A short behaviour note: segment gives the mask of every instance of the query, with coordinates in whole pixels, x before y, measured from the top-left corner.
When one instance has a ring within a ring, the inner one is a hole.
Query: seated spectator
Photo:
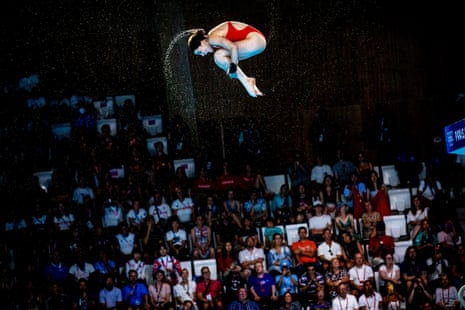
[[[80,279],[84,279],[88,281],[93,273],[95,272],[95,269],[93,265],[86,260],[86,257],[82,251],[78,251],[77,255],[75,258],[75,263],[70,267],[68,272],[73,280],[77,282]]]
[[[379,214],[382,221],[385,216],[389,216],[391,213],[388,192],[386,185],[382,182],[378,175],[377,171],[371,171],[370,179],[367,184],[367,200],[370,201],[374,208]]]
[[[326,271],[332,263],[331,263],[334,258],[338,258],[338,263],[342,256],[342,250],[340,244],[332,240],[332,231],[328,228],[324,230],[323,235],[324,240],[318,247],[318,256],[322,265],[324,271]]]
[[[311,218],[313,209],[313,200],[306,185],[304,184],[299,184],[296,191],[293,191],[293,206],[295,206],[296,213],[302,215],[305,220],[307,221]]]
[[[283,300],[285,293],[289,292],[294,295],[297,294],[299,286],[298,279],[297,275],[292,273],[287,261],[283,261],[281,264],[282,273],[277,275],[275,278],[276,288],[277,288],[278,296]]]
[[[419,254],[421,256],[425,259],[433,257],[434,253],[435,247],[438,244],[436,235],[431,229],[429,224],[429,220],[425,219],[421,223],[421,228],[419,232],[413,237],[413,243],[416,247]]]
[[[264,309],[272,307],[272,304],[276,302],[278,298],[275,282],[275,280],[272,275],[266,272],[264,268],[263,263],[259,262],[255,265],[256,273],[251,275],[248,279],[248,286],[253,297],[254,301],[258,303],[261,309]]]
[[[220,218],[219,222],[216,226],[216,241],[218,249],[222,249],[227,241],[232,243],[234,250],[238,251],[242,248],[237,233],[239,228],[234,223],[231,218],[229,218],[226,212],[222,212]]]
[[[124,220],[123,210],[122,209],[118,202],[111,199],[107,200],[109,201],[104,202],[103,208],[104,208],[102,219],[102,226],[107,229],[111,233],[115,233],[118,231],[118,227]]]
[[[196,291],[197,303],[199,310],[215,309],[222,309],[223,307],[222,301],[223,289],[220,281],[211,279],[211,272],[208,267],[202,267],[201,270],[202,278],[197,284]]]
[[[168,244],[169,249],[170,253],[178,259],[183,260],[187,259],[190,255],[187,246],[187,234],[184,228],[180,228],[180,224],[177,216],[172,216],[169,221],[172,229],[166,232],[165,237]]]
[[[72,303],[70,295],[67,293],[63,284],[64,283],[52,283],[49,288],[50,292],[50,296],[46,299],[45,303],[46,309],[72,309]]]
[[[381,293],[386,296],[387,290],[388,285],[392,285],[394,289],[398,292],[400,292],[402,288],[401,285],[402,284],[401,277],[400,267],[394,263],[394,259],[392,254],[387,253],[384,258],[384,263],[379,267],[380,287]]]
[[[190,301],[194,303],[196,299],[196,282],[192,280],[187,269],[183,268],[181,272],[181,276],[180,280],[173,288],[174,297],[178,305],[183,305],[185,301]]]
[[[324,294],[324,288],[325,280],[324,276],[317,271],[315,266],[309,264],[305,273],[301,275],[299,279],[300,303],[305,307],[309,307],[317,302],[318,298],[318,292],[320,288],[323,288],[323,296]]]
[[[366,197],[366,193],[367,189],[365,184],[359,180],[359,174],[355,171],[350,174],[350,181],[344,187],[343,191],[343,195],[348,208],[350,213],[353,213],[354,218],[358,220],[362,216],[363,212],[363,198]]]
[[[46,265],[45,270],[45,279],[49,284],[54,283],[65,283],[68,279],[69,271],[69,267],[62,261],[60,253],[57,249],[53,253],[51,257],[51,261]]]
[[[169,282],[173,284],[177,283],[180,277],[182,269],[181,266],[180,261],[173,256],[169,254],[166,247],[162,245],[159,250],[159,256],[154,260],[153,265],[152,273],[155,274],[159,270],[164,271],[166,277]]]
[[[426,258],[426,262],[428,277],[429,285],[433,290],[440,286],[440,275],[445,273],[446,274],[450,274],[451,268],[449,261],[443,256],[440,246],[435,246],[433,257],[429,258]]]
[[[278,309],[281,310],[297,310],[302,309],[302,307],[299,301],[294,299],[295,294],[294,296],[291,292],[287,292],[283,295],[282,306]]]
[[[268,216],[267,206],[267,202],[263,198],[259,198],[257,191],[253,190],[250,194],[250,198],[244,202],[244,214],[247,214],[252,220],[255,227],[260,227],[264,225],[265,221]]]
[[[360,296],[358,300],[358,303],[361,310],[367,310],[372,309],[374,310],[383,309],[383,299],[380,293],[375,291],[374,288],[373,282],[372,280],[368,280],[363,283],[363,292]]]
[[[354,236],[355,234],[355,226],[356,224],[352,214],[348,213],[348,209],[346,204],[342,203],[338,208],[338,213],[335,219],[335,224],[337,228],[338,232],[338,236],[337,234],[336,239],[342,241],[342,234],[347,231],[350,235]]]
[[[317,290],[317,300],[314,302],[310,308],[310,309],[314,310],[325,309],[331,309],[331,302],[325,299],[325,291],[324,286],[319,286]]]
[[[239,252],[239,262],[243,270],[246,279],[255,271],[255,267],[256,263],[263,263],[265,259],[265,256],[262,248],[255,247],[255,242],[254,238],[249,236],[246,240],[246,248]]]
[[[125,264],[125,269],[126,277],[129,278],[129,270],[133,270],[137,272],[137,280],[140,282],[145,282],[145,264],[143,260],[141,258],[141,252],[138,248],[134,249],[132,254],[132,258],[128,260]]]
[[[153,283],[151,283],[148,287],[149,298],[149,302],[153,309],[157,309],[161,310],[166,308],[169,303],[171,303],[171,286],[167,281],[163,270],[159,270],[155,272],[154,277]]]
[[[429,207],[425,207],[425,206],[421,201],[418,195],[412,196],[412,204],[407,214],[407,221],[408,229],[412,238],[416,235],[421,228],[421,221],[424,219],[428,219],[429,213]]]
[[[375,268],[384,262],[383,260],[386,254],[393,254],[395,247],[394,240],[392,236],[387,236],[385,233],[385,226],[384,222],[378,222],[376,225],[376,235],[369,240],[368,246],[368,250],[372,261],[370,262]]]
[[[224,292],[225,290],[223,301],[224,306],[227,307],[237,298],[238,291],[242,288],[247,288],[247,283],[242,277],[240,272],[241,270],[240,266],[236,266],[227,276],[223,278]]]
[[[363,255],[360,253],[355,253],[355,265],[349,270],[350,282],[352,289],[352,294],[357,297],[361,296],[366,289],[364,285],[366,281],[374,281],[374,274],[372,268],[363,262],[365,261]]]
[[[217,254],[218,269],[222,277],[225,278],[229,275],[228,274],[239,267],[239,271],[241,269],[238,260],[238,256],[231,242],[227,241],[224,246]]]
[[[284,232],[282,228],[276,226],[275,221],[271,216],[268,216],[265,221],[265,225],[266,225],[263,233],[263,237],[264,241],[263,241],[265,249],[269,249],[273,240],[273,238],[274,234],[278,233],[284,236]]]
[[[403,262],[400,265],[400,267],[402,278],[406,291],[410,294],[412,290],[413,284],[415,284],[415,288],[418,287],[418,281],[422,286],[419,288],[421,289],[425,287],[427,283],[427,268],[425,262],[419,257],[417,257],[417,250],[413,245],[407,248]]]
[[[235,198],[235,193],[233,190],[229,190],[228,192],[227,190],[227,196],[225,200],[223,202],[223,211],[227,213],[228,217],[230,217],[233,221],[238,227],[242,228],[242,220],[241,222],[242,214],[242,206],[239,200]]]
[[[249,300],[247,290],[244,286],[244,288],[239,288],[238,292],[237,293],[237,299],[231,302],[231,303],[228,308],[228,310],[239,310],[243,309],[252,310],[259,310],[260,308],[256,302],[252,300]]]
[[[181,226],[185,229],[191,229],[195,214],[194,213],[194,203],[190,197],[186,197],[183,189],[178,187],[175,190],[177,198],[173,201],[171,205],[171,209],[174,215],[175,215],[179,218],[179,222]]]
[[[325,177],[328,176],[333,176],[333,172],[330,166],[327,164],[323,162],[323,158],[319,155],[315,157],[315,165],[312,167],[311,172],[311,177],[312,187],[317,188],[318,192],[323,189],[323,185]]]
[[[352,237],[352,235],[348,232],[343,232],[342,235],[340,246],[341,246],[342,258],[345,264],[348,269],[352,268],[355,263],[355,256],[357,253],[361,253],[363,257],[364,255],[364,251],[362,246],[358,240]]]
[[[221,215],[221,208],[217,205],[215,200],[214,195],[206,195],[206,199],[205,203],[202,203],[196,212],[197,215],[201,215],[205,220],[207,226],[211,228],[212,228],[217,224],[219,219]]]
[[[138,236],[140,236],[141,230],[141,228],[145,219],[147,215],[147,211],[142,207],[141,208],[141,203],[139,199],[134,199],[131,203],[133,204],[127,213],[126,217],[130,230]]]
[[[331,216],[332,219],[334,219],[336,214],[337,208],[340,202],[340,193],[338,188],[337,188],[332,175],[325,175],[325,176],[321,185],[319,193],[319,199],[325,207],[325,213]]]
[[[100,248],[97,260],[94,263],[94,268],[98,278],[98,284],[102,284],[106,283],[104,282],[107,278],[109,276],[113,278],[115,277],[117,271],[117,267],[115,261],[109,258],[105,250]]]
[[[241,226],[237,232],[239,242],[242,248],[246,247],[246,240],[250,237],[252,238],[254,242],[254,246],[259,246],[259,238],[257,229],[254,227],[252,219],[247,215],[243,218],[243,222]]]
[[[125,308],[130,309],[146,309],[150,307],[149,300],[149,295],[145,284],[137,282],[138,276],[136,271],[133,270],[129,271],[128,283],[124,286],[122,290],[123,300],[123,304]]]
[[[298,227],[298,233],[299,239],[292,244],[291,249],[293,254],[296,261],[295,268],[298,275],[304,273],[306,269],[309,265],[317,265],[317,247],[316,243],[312,240],[308,239],[307,234],[307,230],[306,226]]]
[[[451,220],[447,219],[442,223],[441,228],[437,234],[437,239],[438,243],[441,247],[441,251],[446,259],[451,260],[453,257],[456,243],[459,241],[459,237],[456,232],[455,226],[453,224]]]
[[[114,285],[114,281],[112,276],[107,275],[105,279],[104,286],[99,292],[99,302],[102,308],[103,309],[107,310],[121,309],[123,300],[122,293],[121,289]]]
[[[142,229],[143,255],[143,261],[147,263],[152,262],[154,258],[153,254],[157,252],[160,246],[165,244],[165,234],[163,230],[160,225],[155,223],[154,216],[148,215],[145,220]]]
[[[192,228],[190,232],[191,236],[193,251],[193,258],[198,259],[215,258],[215,253],[214,249],[212,245],[212,237],[211,228],[205,225],[203,217],[199,214],[196,218],[196,225]]]
[[[217,183],[216,181],[218,191],[223,194],[226,193],[231,190],[233,191],[237,188],[238,184],[238,182],[237,177],[233,174],[232,174],[230,165],[228,161],[224,161],[221,174],[217,177]]]
[[[336,257],[331,260],[328,270],[325,275],[325,284],[329,295],[332,299],[337,297],[337,291],[339,286],[342,284],[349,286],[350,282],[350,277],[346,269],[343,267],[341,265],[339,258]]]
[[[291,251],[288,246],[283,244],[284,240],[283,234],[276,233],[273,240],[272,245],[267,255],[268,257],[268,271],[274,276],[282,273],[282,264],[286,261],[288,268],[293,268],[293,259]]]
[[[454,310],[459,308],[459,303],[457,291],[456,287],[455,287],[450,284],[448,275],[445,273],[440,274],[440,287],[437,287],[434,294],[435,298],[435,303],[439,310],[440,309]]]
[[[332,310],[345,310],[349,309],[352,310],[358,310],[359,308],[358,303],[356,297],[348,293],[348,284],[344,283],[342,283],[338,285],[336,289],[337,293],[333,299],[332,300]]]
[[[122,222],[120,225],[120,232],[115,236],[117,241],[116,246],[117,261],[119,265],[123,266],[131,257],[134,249],[138,247],[136,238],[135,234],[129,231],[129,228],[126,222]]]
[[[323,240],[323,233],[325,229],[332,229],[332,221],[331,217],[323,212],[325,212],[323,204],[319,202],[314,202],[315,215],[311,217],[309,221],[310,235],[313,240],[319,245]]]
[[[289,218],[293,215],[293,211],[292,198],[289,192],[288,186],[286,184],[282,184],[280,188],[280,192],[274,195],[274,197],[271,203],[271,214],[275,219],[277,224],[285,224],[289,222]]]
[[[149,208],[148,214],[154,218],[155,223],[159,224],[163,230],[169,229],[168,225],[168,221],[172,214],[171,208],[164,200],[162,195],[160,191],[155,191],[153,198],[150,200],[151,204]]]
[[[95,193],[93,189],[90,185],[86,177],[85,176],[81,176],[80,178],[79,176],[79,182],[77,187],[73,189],[72,198],[72,202],[73,208],[77,209],[78,206],[82,206],[84,202],[84,196],[89,196],[91,200],[95,200]]]
[[[407,300],[408,306],[411,309],[419,309],[427,302],[432,302],[433,298],[432,293],[429,292],[424,283],[421,279],[414,279],[413,283],[408,291],[408,296]]]
[[[376,235],[376,225],[377,223],[382,221],[381,217],[378,211],[375,211],[370,201],[365,201],[364,204],[364,211],[361,217],[362,218],[363,232],[363,239],[368,240]]]
[[[88,280],[84,279],[79,279],[77,282],[77,290],[73,292],[72,297],[72,305],[73,309],[96,309],[97,305],[98,297],[95,291],[88,286]]]

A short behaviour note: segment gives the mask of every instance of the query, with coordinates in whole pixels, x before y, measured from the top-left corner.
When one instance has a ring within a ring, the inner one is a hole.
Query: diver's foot
[[[247,91],[251,97],[264,96],[264,94],[260,91],[256,85],[256,79],[254,78],[248,78],[248,86],[246,87]]]

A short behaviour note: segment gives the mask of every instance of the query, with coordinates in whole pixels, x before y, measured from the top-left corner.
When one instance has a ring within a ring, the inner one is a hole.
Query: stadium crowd
[[[224,159],[218,173],[201,161],[196,161],[196,176],[189,178],[182,166],[174,170],[173,159],[187,155],[167,150],[161,141],[154,144],[155,154],[150,154],[145,143],[147,135],[135,112],[129,107],[118,115],[118,134],[111,135],[108,125],[97,129],[90,114],[84,119],[82,111],[72,117],[72,136],[56,140],[50,133],[50,126],[40,115],[24,120],[18,119],[2,131],[1,189],[3,200],[0,264],[1,272],[0,309],[242,309],[459,309],[458,290],[465,282],[465,253],[462,231],[454,211],[460,203],[462,165],[446,155],[427,162],[425,175],[413,164],[406,166],[396,162],[402,186],[411,190],[411,208],[402,212],[408,226],[408,235],[395,239],[386,232],[383,218],[399,211],[391,210],[388,193],[391,188],[384,184],[372,162],[361,153],[351,161],[338,151],[336,160],[317,155],[312,165],[306,164],[304,154],[295,152],[278,193],[270,190],[263,175],[248,161],[237,166]],[[50,185],[43,187],[33,172],[52,170]],[[217,268],[205,264],[196,275],[191,263],[214,258]],[[396,241],[412,240],[402,257],[396,256]],[[124,176],[111,174],[112,168],[124,166]],[[297,227],[293,236],[285,228]]]

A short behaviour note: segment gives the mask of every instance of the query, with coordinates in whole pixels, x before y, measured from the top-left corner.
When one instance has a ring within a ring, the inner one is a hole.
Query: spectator
[[[355,253],[355,265],[349,270],[350,282],[352,289],[352,294],[357,297],[361,296],[365,292],[367,288],[363,285],[368,281],[370,282],[374,281],[374,275],[373,271],[371,267],[364,263],[364,256],[360,253]],[[371,288],[372,290],[372,285]]]
[[[227,198],[224,200],[223,205],[223,209],[227,214],[239,228],[242,228],[242,224],[241,220],[242,216],[242,206],[240,202],[240,201],[235,198],[235,193],[232,189],[227,192]]]
[[[160,227],[164,230],[168,229],[168,221],[169,219],[172,215],[171,207],[165,202],[164,201],[161,192],[157,191],[155,191],[153,199],[151,199],[152,204],[149,208],[148,214],[154,218],[155,223],[160,225]]]
[[[72,265],[69,269],[69,274],[73,280],[77,282],[81,279],[85,279],[87,281],[89,280],[91,276],[95,271],[95,270],[94,266],[90,263],[86,261],[86,257],[82,251],[79,251],[75,259],[76,263]]]
[[[407,214],[407,220],[408,228],[411,237],[415,236],[421,228],[421,221],[424,219],[428,219],[429,213],[429,207],[425,207],[425,204],[422,203],[420,197],[416,195],[412,197],[412,205],[410,209]]]
[[[137,282],[138,275],[136,271],[132,270],[129,272],[128,283],[123,287],[122,291],[124,306],[129,309],[138,310],[146,309],[150,307],[149,300],[149,295],[145,284]]]
[[[239,288],[237,295],[237,300],[233,301],[229,306],[228,309],[231,310],[240,310],[244,309],[251,310],[259,310],[260,308],[256,302],[248,299],[248,296],[246,288]]]
[[[311,218],[312,214],[313,206],[313,200],[306,185],[304,184],[300,184],[295,191],[292,192],[293,201],[293,205],[296,209],[296,213],[300,215],[307,221]]]
[[[288,223],[290,218],[293,213],[292,197],[289,193],[288,185],[282,184],[280,188],[280,192],[274,195],[274,197],[271,203],[271,214],[274,218],[278,224],[284,224]]]
[[[133,252],[135,248],[137,248],[136,238],[134,233],[130,232],[127,223],[123,222],[120,225],[120,232],[115,236],[117,241],[116,246],[116,251],[118,258],[119,264],[122,265],[126,263],[130,259]]]
[[[220,281],[211,279],[211,270],[207,267],[202,267],[201,270],[202,278],[197,284],[196,293],[197,299],[197,303],[200,310],[215,309],[223,309],[222,299],[223,289]]]
[[[129,278],[129,271],[133,270],[137,272],[137,280],[142,283],[145,281],[145,265],[144,261],[141,260],[141,252],[138,248],[134,249],[132,254],[132,258],[128,260],[125,264],[125,267],[126,277]]]
[[[215,258],[215,253],[214,249],[212,245],[212,235],[211,228],[204,224],[204,219],[200,214],[196,218],[196,225],[192,228],[190,233],[192,242],[193,258],[198,259]]]
[[[387,236],[385,233],[385,223],[381,221],[376,224],[376,235],[370,239],[368,245],[368,249],[370,256],[372,260],[370,263],[374,266],[378,266],[384,262],[384,258],[387,253],[393,255],[395,247],[394,240],[392,236]]]
[[[333,298],[332,303],[332,310],[359,310],[359,305],[354,295],[348,294],[348,285],[344,283],[342,283],[338,285],[337,289],[337,293],[336,297]]]
[[[168,254],[167,248],[162,245],[159,250],[159,256],[154,260],[153,265],[152,273],[155,274],[159,270],[164,271],[166,277],[169,282],[173,284],[177,283],[180,276],[182,270],[181,266],[180,261],[173,256]]]
[[[374,289],[372,280],[368,280],[363,283],[363,294],[361,294],[358,300],[360,310],[371,310],[369,309],[378,310],[383,309],[383,299],[380,293],[375,291]]]
[[[328,267],[331,263],[334,258],[338,258],[339,261],[342,256],[342,252],[340,244],[332,240],[332,231],[328,228],[324,230],[323,235],[324,240],[318,247],[318,255],[320,262],[323,266],[323,270],[326,271]]]
[[[299,286],[298,277],[294,274],[292,274],[290,267],[287,261],[283,261],[281,264],[282,273],[277,275],[275,278],[276,287],[277,289],[278,295],[282,300],[287,291],[293,295],[297,294]]]
[[[282,235],[283,236],[284,236],[284,232],[282,228],[276,226],[275,221],[271,216],[268,216],[265,221],[266,225],[263,234],[264,242],[265,249],[269,249],[273,240],[273,236],[277,233]]]
[[[112,276],[107,275],[105,279],[104,286],[99,293],[99,302],[103,309],[108,310],[115,310],[122,309],[122,304],[123,300],[122,293],[121,289],[114,285],[114,281]]]
[[[172,216],[169,221],[172,229],[166,232],[165,239],[168,244],[169,249],[173,256],[174,256],[178,259],[183,260],[187,259],[189,256],[189,251],[187,247],[187,234],[184,228],[180,228],[179,220],[177,216]]]
[[[196,297],[196,282],[190,279],[189,271],[184,268],[181,272],[181,278],[179,282],[173,287],[174,298],[175,298],[178,305],[183,305],[185,301],[190,301],[195,303]]]
[[[141,228],[145,219],[147,215],[147,211],[143,208],[141,207],[141,203],[139,199],[135,199],[132,201],[132,205],[130,209],[127,213],[126,218],[130,229],[136,236],[140,236],[141,230]]]
[[[255,242],[254,238],[249,236],[246,240],[246,248],[239,252],[239,262],[242,268],[246,278],[247,278],[255,271],[255,267],[256,263],[263,263],[265,259],[265,256],[262,248],[255,247]]]
[[[323,233],[326,229],[332,230],[332,221],[331,216],[325,213],[323,204],[320,202],[315,202],[314,205],[315,215],[311,217],[309,221],[310,233],[312,239],[318,244],[319,244],[324,240]]]
[[[240,272],[241,267],[238,263],[238,257],[236,251],[235,251],[231,242],[227,241],[224,246],[217,254],[218,269],[223,278],[227,277],[229,273],[238,268]]]
[[[259,262],[260,263],[256,263],[255,268],[256,273],[251,275],[248,279],[248,286],[253,297],[254,301],[258,303],[261,309],[268,309],[272,307],[272,303],[277,301],[278,297],[275,282],[275,280],[272,275],[266,272],[264,268],[263,263]]]
[[[184,189],[177,187],[175,191],[177,198],[172,202],[171,209],[174,215],[175,215],[179,218],[179,222],[185,229],[189,229],[191,227],[194,217],[194,204],[191,198],[185,196]]]
[[[312,240],[308,239],[307,234],[307,230],[306,226],[298,227],[299,240],[294,242],[291,247],[291,249],[296,261],[296,273],[299,275],[303,273],[309,265],[316,265],[317,261],[317,247],[316,243]]]
[[[364,256],[364,252],[363,248],[361,244],[357,239],[352,237],[352,235],[348,232],[344,232],[343,231],[340,245],[341,245],[342,258],[345,264],[348,269],[352,268],[355,263],[355,255],[358,253],[362,254],[362,256]]]
[[[392,285],[398,293],[401,289],[401,276],[400,267],[394,263],[394,259],[392,254],[387,253],[384,258],[384,263],[379,267],[380,287],[381,293],[386,296],[388,285]]]
[[[299,280],[300,296],[300,300],[301,304],[305,307],[309,307],[317,302],[318,298],[318,291],[320,288],[324,288],[325,280],[324,276],[317,271],[315,266],[309,265],[305,273],[300,276]],[[324,289],[323,294],[324,296]]]
[[[385,184],[381,180],[378,176],[377,171],[372,171],[370,179],[367,185],[367,200],[370,201],[374,208],[380,215],[381,221],[385,216],[389,216],[391,214],[390,209],[390,205],[389,201],[388,190]]]
[[[333,176],[333,172],[331,168],[328,164],[324,163],[322,157],[318,155],[315,159],[315,165],[312,167],[311,172],[311,178],[312,186],[316,188],[318,192],[323,189],[324,181],[326,176]]]
[[[300,310],[303,308],[298,300],[294,300],[294,296],[290,292],[286,292],[283,297],[283,299],[282,306],[278,309],[281,310]]]
[[[250,192],[250,199],[244,202],[244,213],[248,215],[252,219],[254,227],[260,227],[264,225],[265,221],[268,216],[267,205],[266,201],[262,198],[259,198],[256,190]]]
[[[247,284],[245,280],[242,277],[240,273],[241,270],[240,266],[236,266],[227,276],[223,278],[223,283],[225,292],[223,300],[224,306],[227,307],[237,298],[238,291],[242,288],[246,288]]]
[[[362,218],[363,234],[363,239],[368,240],[376,235],[376,227],[377,223],[382,221],[381,217],[379,212],[374,210],[372,205],[370,201],[366,201],[362,204],[364,205],[364,211],[361,217]]]
[[[450,284],[448,275],[443,272],[440,276],[440,287],[436,288],[435,293],[435,303],[438,309],[444,309],[451,310],[458,309],[459,303],[457,291],[456,287],[455,287]]]
[[[436,235],[430,227],[428,218],[421,221],[421,228],[419,232],[413,238],[413,243],[416,247],[419,255],[425,259],[430,258],[434,256],[434,251],[437,244],[438,244]]]
[[[283,244],[284,240],[283,235],[277,233],[273,236],[274,238],[271,248],[267,254],[268,258],[268,266],[271,266],[267,269],[274,277],[282,273],[282,268],[283,262],[287,264],[288,268],[293,268],[293,263],[292,265],[293,260],[291,251],[288,246]]]
[[[148,286],[149,297],[150,303],[153,308],[151,309],[163,310],[171,301],[171,287],[169,283],[167,283],[164,271],[160,270],[155,272],[154,277],[153,283]]]
[[[357,172],[351,173],[350,181],[344,186],[343,193],[343,197],[342,199],[347,205],[351,214],[352,212],[355,219],[359,219],[363,213],[363,209],[362,205],[363,199],[366,195],[366,184],[360,181]]]
[[[339,259],[336,257],[331,260],[331,264],[327,271],[325,275],[325,284],[327,288],[330,298],[336,298],[338,294],[338,290],[341,284],[346,285],[345,289],[349,289],[347,287],[350,283],[350,277],[347,271],[341,264]]]

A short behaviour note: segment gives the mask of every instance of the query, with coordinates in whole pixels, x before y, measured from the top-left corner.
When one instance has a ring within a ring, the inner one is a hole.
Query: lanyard
[[[338,296],[338,300],[340,307],[340,309],[343,310],[343,307],[341,302],[341,298],[339,297]],[[347,295],[345,299],[346,302],[345,309],[348,310],[348,300]]]

